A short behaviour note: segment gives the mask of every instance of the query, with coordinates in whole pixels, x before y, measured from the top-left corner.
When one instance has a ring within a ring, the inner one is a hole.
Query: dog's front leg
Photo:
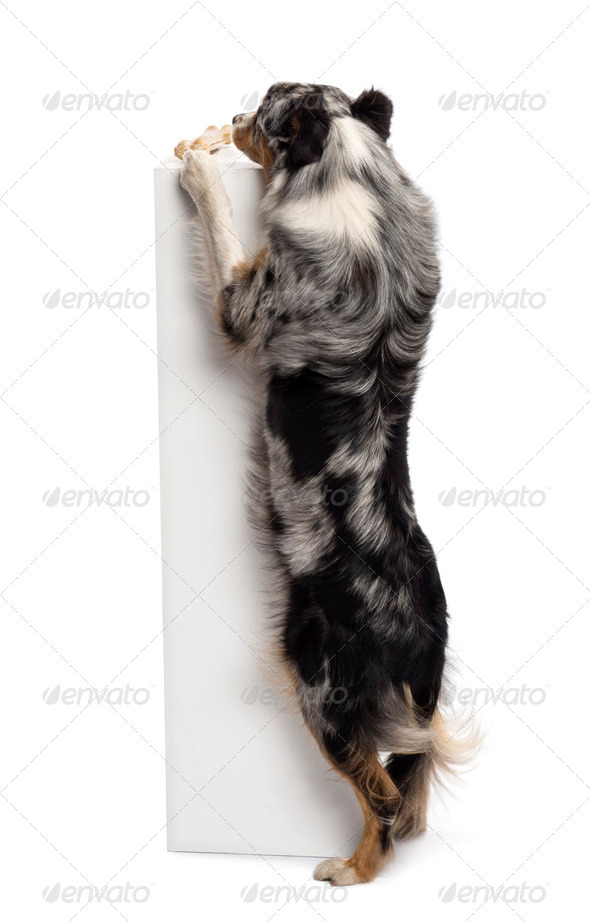
[[[244,251],[234,228],[232,208],[226,191],[221,180],[219,169],[214,157],[202,151],[188,150],[184,155],[181,176],[181,184],[190,193],[198,210],[202,225],[212,283],[216,296],[231,282],[236,270],[245,264]]]

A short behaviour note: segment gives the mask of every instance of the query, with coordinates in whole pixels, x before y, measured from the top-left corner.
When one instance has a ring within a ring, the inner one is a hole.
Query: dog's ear
[[[288,117],[288,134],[290,138],[287,148],[287,162],[291,169],[296,169],[317,162],[321,159],[329,130],[327,116],[321,105],[320,98],[314,94],[309,94],[301,104],[295,107]]]
[[[383,140],[387,140],[390,134],[390,125],[393,112],[393,106],[391,101],[386,95],[379,91],[372,88],[361,93],[357,99],[352,102],[351,107],[353,115],[373,128]]]

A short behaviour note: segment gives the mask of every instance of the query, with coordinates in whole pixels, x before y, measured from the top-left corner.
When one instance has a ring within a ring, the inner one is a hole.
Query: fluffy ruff
[[[353,786],[366,822],[361,842],[351,859],[332,858],[318,866],[314,877],[341,885],[370,881],[392,854],[392,842],[424,830],[429,787],[472,751],[474,736],[445,726],[439,707],[447,641],[447,607],[433,549],[417,521],[407,463],[408,422],[440,282],[435,221],[430,201],[404,174],[387,143],[393,106],[381,92],[370,90],[355,100],[333,87],[278,83],[270,89],[256,112],[234,117],[234,144],[262,166],[268,184],[262,207],[264,242],[259,253],[246,259],[233,230],[231,209],[211,158],[193,151],[185,155],[182,182],[198,203],[220,328],[233,350],[247,354],[258,396],[250,478],[250,512],[269,564],[279,673],[288,675],[305,723],[332,767]]]

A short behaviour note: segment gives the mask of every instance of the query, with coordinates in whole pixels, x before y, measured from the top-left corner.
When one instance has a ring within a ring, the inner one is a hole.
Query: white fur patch
[[[372,131],[353,117],[348,116],[339,118],[333,120],[331,128],[331,133],[334,137],[336,142],[341,148],[341,155],[349,154],[352,160],[359,162],[365,161],[370,162],[372,158],[371,150],[367,143],[366,132]]]
[[[332,189],[322,194],[318,194],[293,202],[286,202],[278,207],[273,217],[281,225],[290,231],[299,234],[336,236],[345,241],[356,241],[359,245],[367,244],[373,232],[372,222],[379,213],[380,209],[374,197],[358,183],[348,178],[342,178]]]

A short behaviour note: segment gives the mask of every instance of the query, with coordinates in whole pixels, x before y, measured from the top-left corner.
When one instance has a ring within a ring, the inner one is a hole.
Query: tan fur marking
[[[245,126],[237,125],[233,128],[232,137],[233,142],[238,149],[246,154],[249,158],[262,167],[266,182],[270,181],[270,170],[274,162],[274,154],[263,136],[260,136],[258,140],[254,143],[253,130],[253,120],[250,124]]]
[[[262,268],[266,268],[269,257],[269,250],[268,246],[262,246],[253,257],[251,261],[245,260],[236,265],[234,269],[234,281],[243,283],[248,280],[252,273],[258,271]]]
[[[274,161],[274,153],[269,146],[263,136],[261,137],[256,146],[260,158],[258,161],[262,167],[266,182],[270,182],[270,171]]]

